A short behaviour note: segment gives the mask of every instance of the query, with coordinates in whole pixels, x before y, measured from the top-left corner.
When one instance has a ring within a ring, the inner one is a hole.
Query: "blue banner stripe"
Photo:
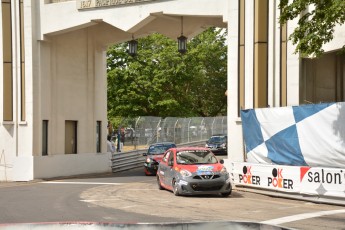
[[[297,123],[308,117],[309,117],[328,107],[336,103],[324,103],[322,104],[314,104],[298,106],[292,106],[293,111],[296,123]]]
[[[276,164],[282,165],[305,166],[307,165],[302,154],[301,149],[299,143],[298,135],[296,125],[293,125],[281,131],[276,134],[266,141],[266,145],[268,150],[268,158]]]
[[[243,134],[247,153],[258,146],[264,142],[263,136],[261,131],[260,124],[256,116],[255,111],[256,110],[251,109],[249,110],[241,110],[242,126],[243,130]]]

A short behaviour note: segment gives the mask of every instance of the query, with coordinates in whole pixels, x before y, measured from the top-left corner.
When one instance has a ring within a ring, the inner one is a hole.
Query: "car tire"
[[[144,172],[146,176],[149,176],[150,175],[147,169],[145,168],[144,167]]]
[[[230,196],[232,191],[230,190],[229,192],[221,193],[222,198],[223,197],[227,197]]]
[[[158,188],[159,190],[163,190],[164,189],[161,184],[160,181],[159,176],[157,176],[157,182]]]
[[[176,181],[174,178],[172,182],[173,192],[175,196],[179,196],[180,194],[178,190],[178,186]]]

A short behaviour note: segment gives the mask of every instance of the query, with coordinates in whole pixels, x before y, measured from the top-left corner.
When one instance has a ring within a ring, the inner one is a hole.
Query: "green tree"
[[[227,99],[225,95],[225,92],[227,88],[227,58],[226,33],[223,31],[215,28],[211,28],[190,41],[189,46],[193,47],[187,57],[187,62],[191,65],[187,68],[195,71],[192,73],[194,77],[193,81],[192,100],[193,111],[195,111],[198,116],[208,117],[209,116],[226,115],[227,103]]]
[[[299,53],[303,56],[320,56],[324,51],[322,46],[332,40],[335,26],[338,24],[343,24],[345,20],[345,0],[295,0],[291,1],[287,0],[281,0],[279,7],[281,10],[280,23],[284,24],[295,18],[299,18],[298,25],[290,36],[289,38],[296,47],[295,53]],[[345,51],[345,44],[341,50]]]
[[[198,36],[192,39],[188,44],[188,52],[182,55],[177,52],[177,45],[176,41],[159,34],[153,34],[147,37],[138,39],[138,54],[135,58],[127,55],[127,42],[111,46],[107,52],[108,72],[108,117],[123,116],[159,116],[163,117],[172,116],[213,116],[226,114],[226,98],[224,94],[227,84],[227,59],[226,34],[221,30],[214,28],[210,28]]]

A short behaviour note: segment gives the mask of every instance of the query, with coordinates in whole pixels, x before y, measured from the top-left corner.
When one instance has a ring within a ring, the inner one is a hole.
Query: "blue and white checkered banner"
[[[248,162],[296,166],[325,167],[340,168],[345,166],[345,102],[339,103],[328,103],[304,105],[300,106],[284,107],[256,109],[242,110],[241,113],[244,139]]]

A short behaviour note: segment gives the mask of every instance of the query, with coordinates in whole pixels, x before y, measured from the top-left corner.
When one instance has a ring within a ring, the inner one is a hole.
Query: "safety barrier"
[[[113,173],[132,169],[140,167],[144,165],[145,156],[144,158],[143,153],[147,150],[143,149],[141,150],[137,150],[129,152],[125,152],[117,153],[113,154],[112,161],[112,171]]]
[[[112,172],[114,173],[128,170],[137,168],[142,167],[144,166],[145,156],[144,158],[143,153],[147,151],[147,148],[143,149],[125,152],[114,153],[111,160],[112,162],[111,166],[112,168]],[[204,146],[206,140],[202,140],[204,141],[191,142],[191,143],[180,144],[176,145],[179,147],[192,146]]]

